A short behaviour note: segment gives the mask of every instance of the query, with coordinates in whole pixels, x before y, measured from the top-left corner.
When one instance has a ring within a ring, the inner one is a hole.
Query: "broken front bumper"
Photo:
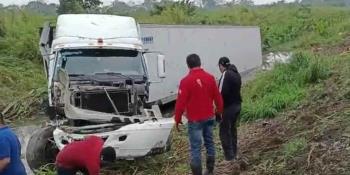
[[[60,150],[64,148],[65,145],[73,141],[80,140],[89,135],[95,135],[105,139],[104,148],[109,146],[114,148],[118,159],[132,159],[138,157],[142,157],[147,155],[161,153],[167,151],[167,148],[169,148],[170,140],[170,134],[173,127],[174,123],[172,118],[163,118],[155,120],[151,120],[140,123],[136,123],[123,126],[116,130],[91,134],[79,134],[70,131],[59,127],[55,129],[53,133],[55,142],[57,146]],[[100,124],[102,125],[97,125],[85,127],[75,127],[74,131],[90,129],[94,130],[100,128],[104,128],[113,127],[113,124]]]

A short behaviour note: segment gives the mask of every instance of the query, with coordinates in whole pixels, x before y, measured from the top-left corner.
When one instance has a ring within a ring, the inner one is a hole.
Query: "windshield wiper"
[[[97,75],[101,74],[114,75],[123,75],[121,73],[113,72],[100,72],[96,73],[93,74]]]

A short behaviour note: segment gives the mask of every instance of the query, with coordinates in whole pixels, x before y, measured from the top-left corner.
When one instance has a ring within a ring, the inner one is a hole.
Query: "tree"
[[[126,16],[132,11],[138,9],[134,7],[130,7],[127,3],[117,0],[113,1],[115,2],[112,2],[112,5],[107,7],[104,7],[102,11],[103,11],[103,13],[109,14],[126,15]]]
[[[185,15],[188,16],[193,16],[195,13],[196,7],[192,1],[191,0],[187,0],[173,1],[167,1],[167,0],[165,1],[155,5],[154,9],[151,11],[151,15],[161,15],[165,12],[167,11],[170,15],[171,16],[177,14],[181,12]],[[172,14],[173,13],[175,14]]]
[[[58,14],[71,14],[84,13],[84,10],[82,0],[59,0],[60,4],[57,11]]]
[[[83,13],[92,12],[96,10],[102,3],[100,0],[59,0],[60,4],[60,5],[57,11],[58,14],[72,14]]]
[[[37,1],[32,1],[27,4],[27,5],[21,7],[29,10],[33,11],[46,15],[56,15],[57,5],[55,4],[48,4],[44,2],[46,1],[40,0],[42,1],[36,0]]]
[[[83,6],[85,10],[89,10],[98,8],[101,4],[102,6],[102,2],[99,0],[84,0],[83,2]]]

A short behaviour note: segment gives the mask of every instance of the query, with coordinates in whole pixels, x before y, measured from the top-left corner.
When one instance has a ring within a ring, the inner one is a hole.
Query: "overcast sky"
[[[5,5],[9,5],[13,4],[22,5],[27,3],[33,0],[0,0],[0,3]],[[253,0],[255,4],[265,4],[279,1],[277,0]],[[115,0],[102,0],[104,4],[104,5],[108,5]],[[43,0],[44,2],[49,3],[56,3],[59,1],[57,0]],[[144,1],[142,0],[120,0],[126,2],[133,1],[137,2]],[[292,2],[296,0],[294,0],[286,0],[286,2]]]

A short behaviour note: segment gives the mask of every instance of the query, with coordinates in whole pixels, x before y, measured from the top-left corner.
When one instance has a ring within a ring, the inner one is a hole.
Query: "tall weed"
[[[41,27],[45,18],[45,17],[29,12],[17,10],[11,10],[7,11],[0,11],[0,54],[6,55],[10,55],[18,57],[18,58],[30,60],[38,62],[41,59],[38,51],[39,31],[39,27]]]
[[[305,95],[310,84],[319,82],[329,76],[330,69],[329,69],[331,62],[321,57],[316,56],[312,54],[303,52],[305,53],[295,53],[288,64],[284,64],[282,63],[275,65],[274,69],[270,71],[258,74],[255,80],[247,84],[243,89],[243,100],[242,120],[252,120],[269,117],[274,117],[279,112],[289,107],[295,107]]]

